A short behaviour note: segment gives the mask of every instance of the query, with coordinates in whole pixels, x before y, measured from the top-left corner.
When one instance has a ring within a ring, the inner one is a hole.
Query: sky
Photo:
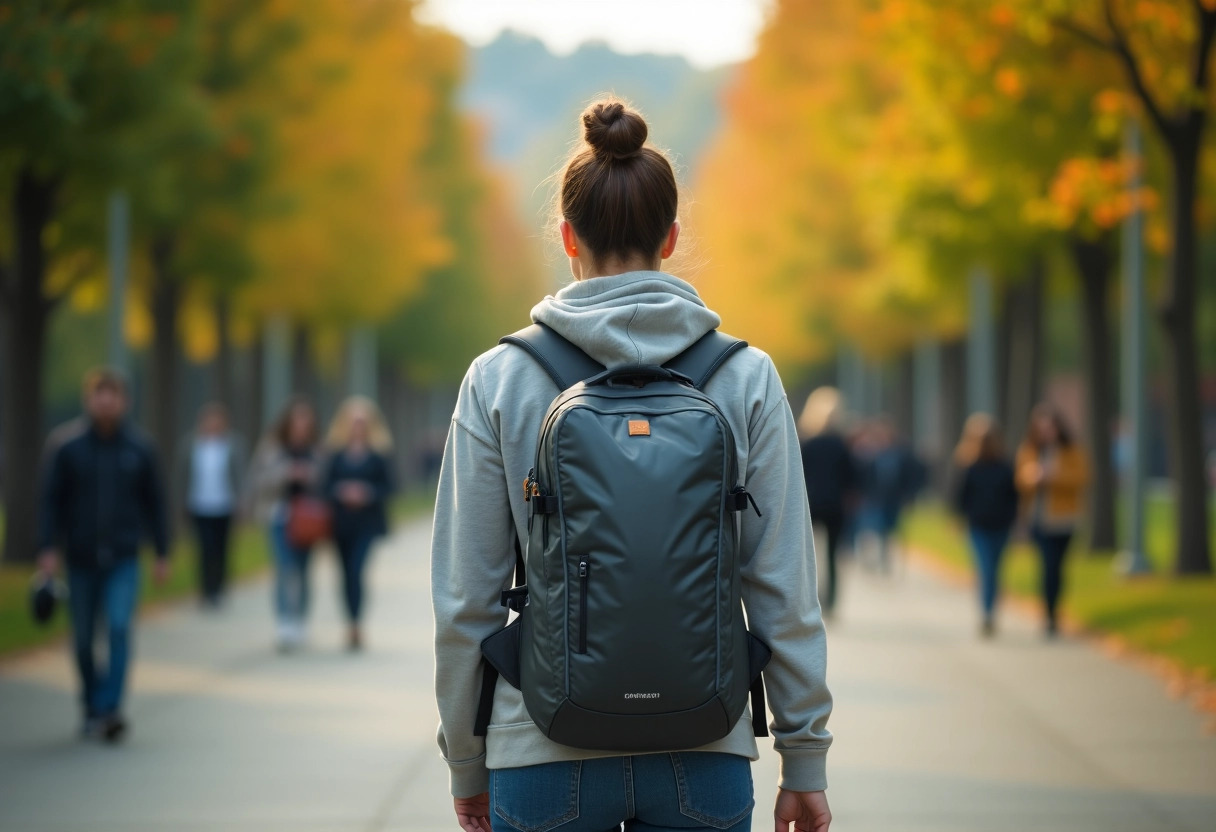
[[[603,40],[618,51],[626,53],[650,52],[682,55],[702,69],[749,58],[763,23],[768,0],[424,0],[418,14],[421,20],[445,27],[476,47],[492,41],[503,29],[512,29],[539,37],[554,53],[567,54],[588,40]]]

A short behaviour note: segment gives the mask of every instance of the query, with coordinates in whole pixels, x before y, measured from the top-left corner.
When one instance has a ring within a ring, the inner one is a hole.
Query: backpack
[[[535,466],[522,483],[528,511],[527,558],[516,539],[516,585],[502,593],[502,604],[519,614],[507,627],[483,641],[483,683],[474,734],[485,736],[498,677],[521,690],[529,716],[548,739],[575,748],[635,753],[693,749],[727,736],[741,717],[751,692],[754,734],[767,737],[761,672],[772,652],[746,629],[740,592],[738,513],[756,503],[738,482],[735,441],[727,420],[701,389],[717,369],[747,344],[713,330],[664,366],[626,366],[607,370],[549,328],[538,323],[500,341],[526,350],[547,372],[560,390],[542,420]]]

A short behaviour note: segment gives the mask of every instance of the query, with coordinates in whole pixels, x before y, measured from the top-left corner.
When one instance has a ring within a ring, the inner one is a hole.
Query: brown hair
[[[962,435],[954,454],[955,464],[961,468],[969,466],[977,462],[1004,459],[1003,442],[999,426],[991,417],[983,413],[975,413],[970,416],[965,423]]]
[[[124,376],[120,371],[110,367],[100,367],[89,370],[84,376],[82,386],[82,395],[86,400],[94,393],[101,390],[107,390],[125,397],[127,392],[127,384]]]
[[[664,154],[645,144],[649,129],[642,116],[616,97],[607,97],[592,104],[582,113],[583,143],[568,160],[562,172],[558,207],[561,214],[597,261],[615,257],[624,258],[637,254],[650,257],[658,252],[677,214],[678,191],[672,166]]]
[[[281,448],[290,448],[290,431],[292,418],[296,412],[302,409],[307,410],[312,422],[312,429],[308,442],[309,446],[315,445],[318,439],[319,429],[316,411],[306,399],[297,396],[291,399],[281,411],[272,428],[272,433]]]
[[[1026,438],[1026,443],[1039,450],[1043,450],[1036,434],[1035,423],[1039,418],[1049,419],[1053,423],[1057,436],[1057,442],[1062,447],[1071,447],[1075,441],[1074,434],[1059,408],[1049,402],[1041,402],[1034,407],[1031,413],[1031,418],[1027,427]]]

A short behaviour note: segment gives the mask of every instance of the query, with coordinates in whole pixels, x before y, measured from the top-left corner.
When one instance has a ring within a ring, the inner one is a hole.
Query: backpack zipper
[[[578,652],[586,654],[587,650],[587,632],[588,610],[587,600],[590,562],[585,558],[579,562],[579,627]]]

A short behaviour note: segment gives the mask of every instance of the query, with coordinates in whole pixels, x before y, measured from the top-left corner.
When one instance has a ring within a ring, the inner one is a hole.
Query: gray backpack
[[[766,737],[761,671],[772,654],[746,630],[740,590],[737,513],[746,509],[751,497],[738,483],[735,441],[725,417],[701,389],[715,371],[746,343],[713,331],[664,366],[629,366],[606,370],[546,326],[534,325],[501,340],[526,350],[550,375],[560,391],[542,420],[536,463],[522,484],[529,511],[526,560],[517,541],[516,587],[503,592],[502,603],[519,614],[511,624],[483,642],[483,687],[474,733],[486,734],[498,676],[521,690],[529,716],[549,739],[571,747],[632,753],[696,748],[726,736],[741,717],[751,690],[754,733]]]

